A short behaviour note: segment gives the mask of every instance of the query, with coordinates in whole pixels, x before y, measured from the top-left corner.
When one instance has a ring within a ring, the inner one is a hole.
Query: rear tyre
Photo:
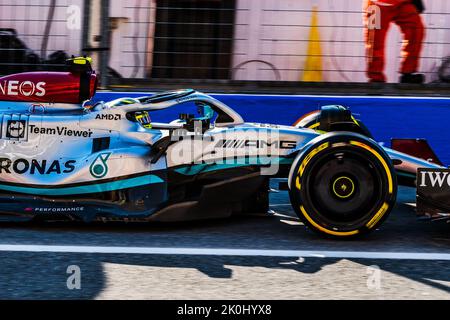
[[[297,128],[306,128],[316,130],[320,130],[321,124],[321,110],[317,110],[303,116],[296,121],[293,126]],[[368,129],[361,120],[355,119],[352,115],[352,120],[357,126],[349,126],[345,125],[340,128],[344,130],[338,130],[341,131],[346,131],[358,133],[370,138],[373,139],[372,133]]]
[[[293,126],[299,128],[317,129],[320,125],[320,110],[316,110],[303,116],[296,121]]]
[[[397,191],[397,181],[391,161],[382,148],[372,140],[368,139],[361,135],[352,133],[339,132],[325,134],[312,141],[298,157],[291,168],[290,177],[290,197],[292,206],[301,220],[314,231],[329,237],[342,238],[350,238],[360,236],[374,230],[386,219],[395,203]]]

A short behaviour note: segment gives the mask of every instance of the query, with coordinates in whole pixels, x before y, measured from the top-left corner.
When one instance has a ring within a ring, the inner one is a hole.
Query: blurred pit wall
[[[365,82],[365,47],[363,39],[362,0],[236,0],[234,35],[230,40],[233,44],[230,78],[234,80],[265,80],[300,81],[306,60],[312,8],[315,3],[319,10],[319,29],[321,38],[323,70],[323,82]],[[153,37],[155,29],[156,0],[131,0],[127,1],[111,0],[111,16],[124,18],[113,36],[111,58],[111,66],[125,77],[143,77],[152,65]],[[436,72],[442,62],[442,58],[450,54],[450,1],[445,0],[426,1],[427,10],[423,16],[428,29],[421,61],[421,72],[426,73],[428,83],[437,79]],[[387,39],[387,62],[386,69],[389,82],[397,82],[402,40],[401,34],[396,26],[392,26]],[[188,64],[190,55],[186,53],[186,68]],[[136,36],[141,40],[136,43]]]
[[[81,54],[84,47],[101,47],[100,38],[108,37],[108,54],[104,60],[108,60],[109,66],[125,78],[164,78],[175,79],[178,75],[155,75],[155,68],[168,71],[187,70],[186,79],[264,80],[299,81],[302,77],[306,60],[312,8],[317,4],[323,69],[323,82],[365,82],[365,48],[363,40],[362,0],[214,0],[209,1],[167,0],[116,0],[102,1],[108,8],[111,37],[101,26],[100,0],[0,0],[0,28],[15,28],[28,47],[40,55],[44,38],[48,41],[46,55],[59,49],[75,55]],[[427,82],[437,80],[437,72],[443,58],[450,55],[450,1],[446,0],[425,1],[427,9],[423,17],[427,27],[427,35],[421,61],[421,71],[427,75]],[[401,36],[397,27],[392,26],[387,41],[387,75],[390,82],[397,82],[400,60]],[[229,32],[214,31],[216,35],[206,33],[216,17],[204,17],[205,7],[200,8],[200,3],[207,3],[209,7],[213,6],[207,13],[226,20],[220,26],[224,29],[232,25]],[[49,35],[45,33],[50,7],[53,2],[56,8],[51,23]],[[188,41],[185,35],[174,38],[178,31],[194,32],[200,28],[205,28]],[[202,74],[193,71],[207,68],[218,71]],[[82,43],[87,26],[90,28],[87,43]],[[85,2],[90,10],[91,18],[85,19]],[[164,39],[168,41],[165,47],[154,47]],[[175,61],[160,59],[166,55],[174,56]],[[171,14],[181,15],[180,22],[176,22]],[[157,17],[157,8],[168,17]],[[79,15],[78,23],[73,23],[75,15]],[[198,23],[199,18],[209,22]],[[210,49],[214,51],[212,55],[207,55]],[[175,7],[171,3],[179,3]],[[211,38],[209,42],[204,37]]]
[[[45,55],[48,55],[55,51],[62,50],[66,51],[71,54],[80,54],[82,43],[82,32],[83,26],[82,15],[84,8],[84,0],[56,0],[54,7],[53,17],[49,20],[49,14],[52,4],[52,0],[0,0],[0,28],[14,28],[18,33],[18,37],[32,50],[41,56],[42,45],[47,37],[47,43]],[[49,33],[45,33],[47,25],[49,28]]]

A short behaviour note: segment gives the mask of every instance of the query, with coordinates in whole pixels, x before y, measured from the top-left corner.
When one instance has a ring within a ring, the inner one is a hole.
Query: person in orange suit
[[[399,26],[404,38],[404,43],[402,51],[402,63],[400,71],[401,75],[400,82],[405,83],[424,83],[424,74],[417,74],[419,63],[421,50],[425,32],[425,28],[420,14],[425,10],[421,0],[365,0],[364,6],[365,18],[365,37],[367,52],[367,58],[368,62],[367,73],[370,82],[386,82],[386,77],[384,73],[385,59],[385,48],[386,36],[391,23],[392,22]]]

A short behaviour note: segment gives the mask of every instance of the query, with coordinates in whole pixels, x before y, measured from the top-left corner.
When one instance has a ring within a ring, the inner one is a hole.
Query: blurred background
[[[198,80],[214,83],[231,81],[330,82],[367,82],[362,0],[126,0],[0,0],[0,75],[33,70],[59,70],[68,56],[84,54],[92,56],[102,77],[102,85],[127,85],[179,80]],[[450,2],[446,0],[426,1],[426,12],[422,15],[427,29],[421,60],[420,72],[425,74],[427,83],[450,81]],[[387,58],[386,73],[389,82],[397,82],[402,39],[398,26],[393,25],[388,35],[386,54]]]

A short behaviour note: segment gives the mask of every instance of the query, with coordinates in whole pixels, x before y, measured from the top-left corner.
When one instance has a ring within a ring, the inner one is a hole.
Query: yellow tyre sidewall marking
[[[302,190],[301,189],[300,177],[298,175],[296,178],[296,187],[298,190]]]
[[[382,218],[389,208],[389,205],[385,202],[380,209],[376,214],[366,225],[367,228],[372,229],[375,224]]]
[[[388,186],[389,184],[388,190],[389,194],[393,194],[393,181],[391,172],[386,162],[378,152],[377,152],[372,148],[363,143],[355,141],[351,141],[349,142],[353,145],[359,146],[367,150],[373,154],[379,159],[383,166],[385,170],[388,180]],[[367,229],[372,229],[376,224],[384,215],[388,210],[389,208],[389,204],[387,203],[385,201],[379,210],[374,216],[366,225]]]
[[[320,122],[317,122],[311,125],[307,127],[310,129],[315,129],[319,127],[320,126]],[[354,116],[351,116],[352,121],[359,127],[360,127],[360,125]]]
[[[382,164],[385,170],[388,180],[388,188],[389,194],[393,194],[393,180],[391,172],[386,162],[381,155],[372,148],[363,143],[355,141],[350,141],[350,144],[361,147],[367,150],[377,157],[378,159]]]
[[[356,125],[359,126],[360,126],[357,120],[355,119],[353,115],[352,114],[351,118]]]
[[[325,142],[327,143],[324,143],[318,147],[312,150],[305,158],[300,165],[298,173],[300,178],[302,176],[306,167],[309,162],[315,155],[329,147],[329,142]]]
[[[310,129],[314,129],[320,126],[320,122],[318,122],[308,127]]]
[[[341,237],[355,235],[359,233],[359,230],[355,230],[346,232],[342,232],[330,230],[323,227],[314,221],[308,214],[303,206],[300,206],[300,209],[303,215],[309,222],[312,225],[317,229],[327,234],[335,236],[343,236]]]

